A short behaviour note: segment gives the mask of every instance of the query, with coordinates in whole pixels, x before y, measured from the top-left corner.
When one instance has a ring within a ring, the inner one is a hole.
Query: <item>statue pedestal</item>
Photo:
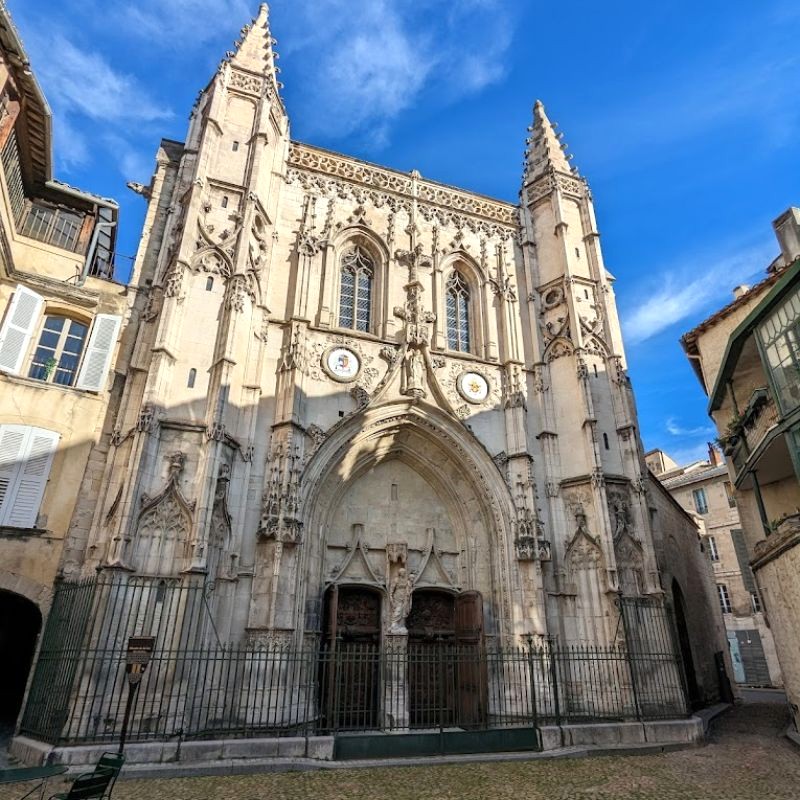
[[[383,724],[386,729],[392,731],[407,731],[409,726],[408,667],[408,634],[390,633],[385,636],[385,645],[386,665],[383,689]]]

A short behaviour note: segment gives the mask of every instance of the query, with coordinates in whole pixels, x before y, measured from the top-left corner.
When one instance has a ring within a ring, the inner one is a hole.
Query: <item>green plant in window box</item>
[[[716,440],[726,456],[731,455],[731,452],[738,442],[744,431],[744,422],[742,416],[736,414],[730,421],[726,429],[725,433]]]
[[[45,373],[44,378],[45,380],[49,380],[55,369],[58,363],[57,359],[51,357],[46,360],[44,364],[44,369]]]

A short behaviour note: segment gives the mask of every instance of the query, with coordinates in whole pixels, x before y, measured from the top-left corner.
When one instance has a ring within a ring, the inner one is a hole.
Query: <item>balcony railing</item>
[[[754,391],[741,417],[740,433],[735,444],[730,448],[729,453],[733,461],[738,476],[741,472],[751,455],[757,450],[767,435],[780,422],[780,413],[771,395],[765,386]]]
[[[770,394],[765,394],[764,399],[759,402],[750,410],[750,414],[744,419],[744,427],[745,439],[751,453],[755,451],[768,433],[779,422],[779,412]],[[767,390],[759,390],[765,392]]]

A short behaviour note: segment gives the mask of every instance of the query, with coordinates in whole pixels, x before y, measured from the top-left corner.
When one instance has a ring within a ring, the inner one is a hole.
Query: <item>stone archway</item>
[[[304,541],[301,563],[297,564],[297,609],[306,611],[305,628],[320,630],[322,597],[326,586],[338,582],[355,582],[388,589],[390,558],[400,558],[409,575],[411,587],[480,592],[484,603],[485,631],[494,637],[512,632],[513,612],[510,575],[514,509],[505,481],[488,454],[464,427],[437,409],[418,403],[402,402],[368,409],[334,429],[308,465],[303,479]]]
[[[20,594],[0,589],[0,672],[0,728],[12,729],[22,706],[39,633],[42,625],[42,614],[35,603]]]

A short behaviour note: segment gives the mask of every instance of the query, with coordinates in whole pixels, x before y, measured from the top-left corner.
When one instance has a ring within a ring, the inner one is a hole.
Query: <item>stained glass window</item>
[[[465,352],[470,352],[470,331],[469,308],[470,296],[467,284],[459,272],[454,271],[447,282],[446,293],[447,328],[448,345],[450,349]]]
[[[341,272],[339,314],[339,326],[365,332],[370,331],[371,317],[371,301],[374,272],[374,263],[368,252],[360,246],[354,246],[344,252],[341,262]]]

